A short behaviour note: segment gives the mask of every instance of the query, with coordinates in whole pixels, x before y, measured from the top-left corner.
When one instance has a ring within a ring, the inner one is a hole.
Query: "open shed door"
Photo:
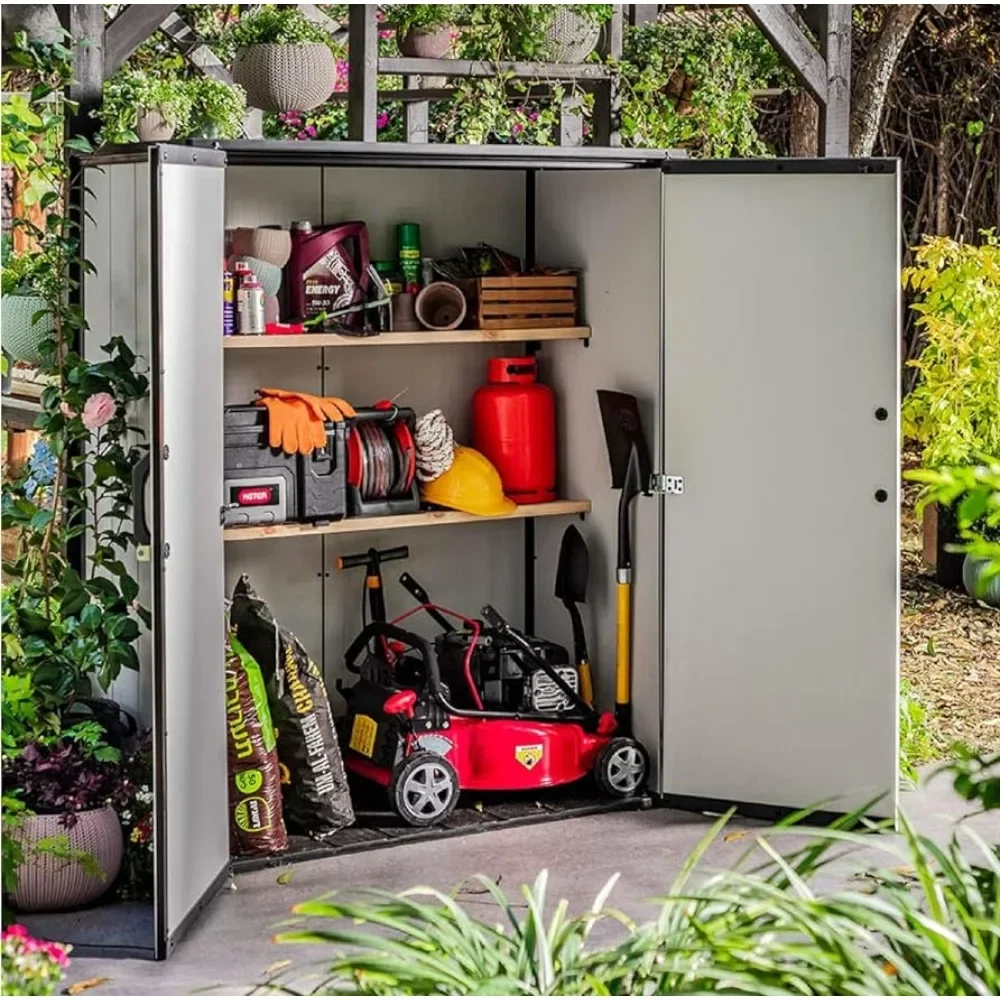
[[[899,238],[897,175],[894,161],[669,162],[663,176],[664,305],[663,430],[666,475],[683,477],[683,494],[667,496],[664,506],[664,702],[660,792],[675,798],[844,811],[884,795],[873,813],[893,812],[897,783],[898,597],[898,358]]]
[[[154,589],[154,727],[156,742],[156,925],[158,958],[169,952],[188,920],[210,896],[229,864],[228,848],[224,660],[224,560],[220,510],[223,477],[222,322],[221,271],[223,258],[224,160],[222,153],[163,145],[152,149],[152,397],[154,409],[152,444],[152,510],[146,513],[151,528]]]

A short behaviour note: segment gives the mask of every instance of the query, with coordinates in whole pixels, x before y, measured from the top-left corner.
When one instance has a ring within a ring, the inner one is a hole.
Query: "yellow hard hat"
[[[503,495],[502,484],[497,470],[485,456],[470,447],[455,445],[453,462],[449,469],[433,480],[421,485],[422,498],[432,504],[482,516],[496,516],[513,513],[518,505]]]

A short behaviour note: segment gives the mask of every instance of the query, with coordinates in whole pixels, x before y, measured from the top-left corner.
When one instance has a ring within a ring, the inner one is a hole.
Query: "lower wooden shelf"
[[[439,525],[465,524],[488,521],[524,519],[590,513],[591,503],[587,500],[559,500],[548,503],[520,505],[512,513],[496,516],[481,516],[446,510],[430,510],[411,514],[364,518],[351,518],[320,525],[292,523],[271,525],[235,526],[224,529],[223,535],[226,542],[298,537],[329,534],[346,534],[414,528]]]

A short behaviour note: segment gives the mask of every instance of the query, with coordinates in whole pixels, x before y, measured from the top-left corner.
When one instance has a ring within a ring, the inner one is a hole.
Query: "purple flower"
[[[524,126],[521,122],[515,122],[512,127],[513,134],[517,135],[523,132]]]
[[[380,112],[376,120],[377,129],[380,130],[386,127],[389,122],[389,112]]]
[[[538,111],[534,110],[527,116],[531,122],[535,122],[539,120],[540,115]]]
[[[349,66],[347,60],[336,60],[336,67],[334,89],[336,91],[343,91],[348,89]]]
[[[317,130],[315,126],[311,124],[307,124],[304,130],[306,134],[309,138],[315,138],[317,135]]]

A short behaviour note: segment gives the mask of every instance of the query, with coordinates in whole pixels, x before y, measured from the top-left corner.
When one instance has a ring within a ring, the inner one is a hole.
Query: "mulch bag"
[[[284,816],[289,828],[322,839],[353,823],[354,814],[329,702],[321,671],[311,659],[295,636],[278,625],[266,603],[252,589],[248,577],[243,576],[235,587],[231,611],[231,621],[238,639],[261,666],[267,683],[273,722],[277,730],[278,757],[282,767]]]
[[[282,815],[282,796],[278,755],[263,676],[257,663],[234,636],[227,634],[226,653],[226,703],[231,854],[238,856],[266,855],[286,850],[289,845]]]

